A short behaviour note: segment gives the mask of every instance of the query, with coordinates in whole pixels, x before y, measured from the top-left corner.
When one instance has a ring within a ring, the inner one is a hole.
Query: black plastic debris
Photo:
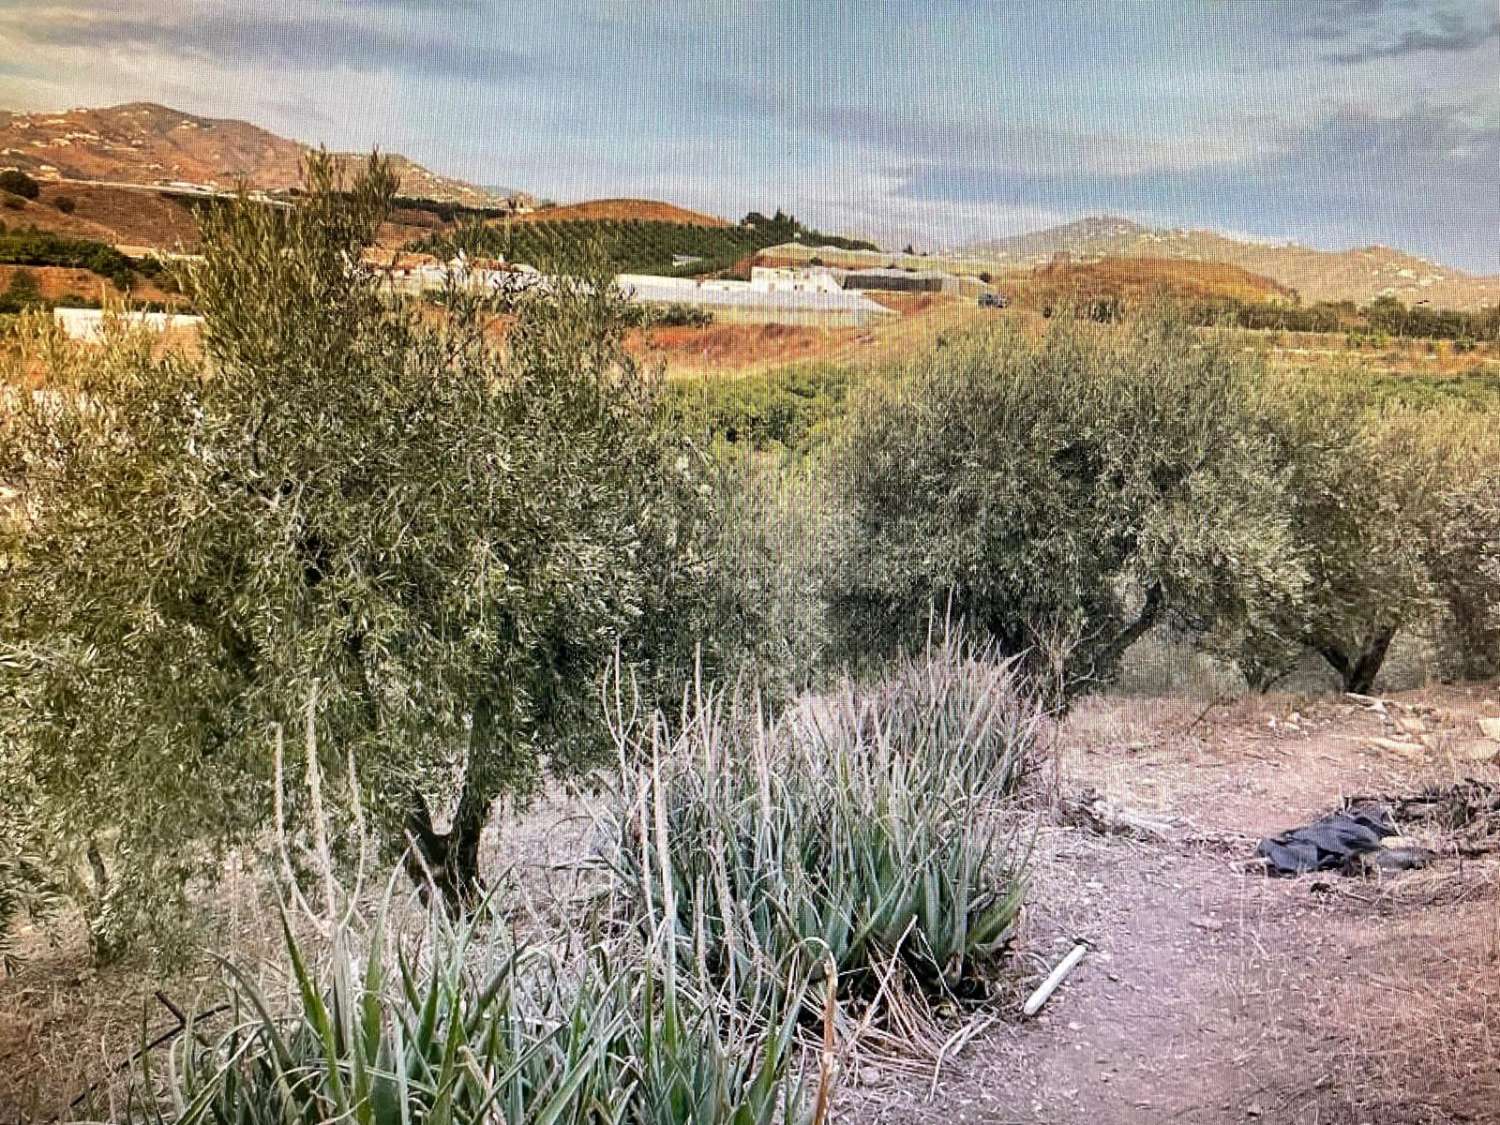
[[[1390,811],[1382,808],[1348,809],[1326,816],[1310,824],[1260,841],[1255,853],[1266,861],[1267,873],[1276,876],[1292,876],[1322,870],[1343,869],[1359,856],[1381,850],[1381,839],[1397,834]]]

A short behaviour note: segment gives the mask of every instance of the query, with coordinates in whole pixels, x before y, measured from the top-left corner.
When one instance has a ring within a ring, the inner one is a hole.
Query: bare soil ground
[[[1272,880],[1246,869],[1257,839],[1310,821],[1351,795],[1404,794],[1470,777],[1500,783],[1497,761],[1480,761],[1480,716],[1500,717],[1500,685],[1402,693],[1382,713],[1352,701],[1278,696],[1211,707],[1183,700],[1099,699],[1080,706],[1061,729],[1056,791],[1066,800],[1091,789],[1106,807],[1157,827],[1142,835],[1105,833],[1045,814],[1037,832],[1031,904],[1017,946],[1017,972],[981,1031],[939,1069],[861,1058],[844,1074],[834,1120],[849,1125],[1216,1125],[1248,1121],[1280,1125],[1443,1125],[1500,1121],[1500,857],[1471,846],[1460,856],[1457,837],[1415,824],[1407,834],[1440,853],[1432,867],[1369,881],[1331,874]],[[206,965],[166,978],[135,964],[94,972],[77,937],[48,942],[36,935],[17,974],[0,977],[0,1123],[47,1120],[92,1075],[140,1041],[143,1010],[151,1029],[172,1021],[151,994],[158,988],[185,1006],[214,975]],[[563,906],[588,840],[578,804],[559,799],[500,831],[492,851],[545,876],[541,897]],[[246,958],[275,947],[274,926],[256,881],[243,873],[221,889],[210,945]],[[1018,1001],[1078,939],[1090,943],[1090,952],[1034,1021],[1021,1020]]]
[[[1466,777],[1500,779],[1496,765],[1471,761],[1479,715],[1500,716],[1500,693],[1494,688],[1413,693],[1399,698],[1424,709],[1427,734],[1415,750],[1397,724],[1410,713],[1393,707],[1388,718],[1346,701],[1251,700],[1200,720],[1201,704],[1096,702],[1086,705],[1066,726],[1062,791],[1091,787],[1116,806],[1171,826],[1166,838],[1144,840],[1058,825],[1041,830],[1026,952],[1036,958],[1029,987],[1079,939],[1090,943],[1090,953],[1034,1021],[1008,1020],[972,1043],[936,1084],[883,1081],[878,1068],[844,1097],[845,1120],[875,1125],[961,1123],[1048,1125],[1265,1122],[1281,1125],[1427,1125],[1500,1121],[1500,866],[1495,856],[1459,857],[1452,841],[1411,831],[1442,855],[1432,867],[1372,882],[1326,874],[1274,880],[1245,870],[1256,841],[1334,810],[1345,795],[1400,794]]]

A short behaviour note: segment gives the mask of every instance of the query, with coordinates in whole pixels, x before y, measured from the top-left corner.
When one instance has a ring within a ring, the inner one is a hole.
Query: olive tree
[[[1440,496],[1447,484],[1443,466],[1416,423],[1383,417],[1345,384],[1311,378],[1302,385],[1281,384],[1267,400],[1266,417],[1287,482],[1287,504],[1296,550],[1309,579],[1299,598],[1279,604],[1270,615],[1275,636],[1291,638],[1322,656],[1346,692],[1369,693],[1400,630],[1430,619],[1435,603],[1426,557],[1428,539],[1424,530],[1433,498]],[[1265,641],[1251,634],[1251,645]]]
[[[705,629],[712,561],[700,460],[661,425],[652,380],[623,349],[629,309],[606,278],[563,279],[518,298],[503,345],[471,299],[456,290],[441,311],[395,297],[360,260],[395,190],[395,175],[378,159],[350,184],[323,158],[312,159],[307,194],[291,209],[244,200],[203,214],[203,257],[182,280],[203,319],[201,356],[116,327],[99,347],[68,344],[42,322],[29,322],[13,350],[0,420],[0,478],[14,487],[0,542],[0,783],[24,784],[35,811],[30,832],[60,868],[81,872],[100,949],[165,915],[195,876],[212,876],[227,849],[263,839],[275,806],[274,746],[284,745],[288,773],[306,768],[297,755],[316,744],[328,805],[357,809],[393,851],[409,842],[455,900],[479,886],[479,835],[502,794],[527,792],[546,768],[581,769],[603,750],[596,718],[599,670],[618,653],[650,683],[693,654],[688,636]],[[288,784],[289,832],[307,811]]]
[[[1476,680],[1500,675],[1500,466],[1500,458],[1492,450],[1488,463],[1475,472],[1462,473],[1454,487],[1446,491],[1428,513],[1427,568],[1441,603],[1440,651],[1446,670],[1457,678]]]
[[[1256,356],[1200,338],[1169,315],[1151,315],[1114,328],[1057,318],[1041,342],[1004,327],[972,333],[921,355],[857,408],[836,468],[849,508],[829,601],[852,658],[887,651],[925,627],[930,612],[953,613],[1015,653],[1057,636],[1072,646],[1068,686],[1075,689],[1111,678],[1128,646],[1170,614],[1197,630],[1225,620],[1248,621],[1299,592],[1304,577],[1292,544],[1273,447],[1254,419],[1261,364]]]

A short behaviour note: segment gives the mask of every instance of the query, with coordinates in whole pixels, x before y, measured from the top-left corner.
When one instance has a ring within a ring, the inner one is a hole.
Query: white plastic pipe
[[[1057,988],[1082,959],[1088,947],[1081,943],[1075,946],[1031,995],[1026,1002],[1023,1009],[1024,1015],[1028,1017],[1034,1016],[1042,1007]]]

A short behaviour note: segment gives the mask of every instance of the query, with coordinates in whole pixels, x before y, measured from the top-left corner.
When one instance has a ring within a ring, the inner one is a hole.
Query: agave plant
[[[538,948],[512,945],[491,910],[457,924],[435,909],[416,956],[386,938],[387,905],[367,932],[341,928],[315,965],[290,926],[284,926],[284,951],[293,994],[290,1006],[274,1005],[244,972],[230,966],[227,979],[240,1019],[232,1030],[209,1042],[186,1030],[163,1067],[143,1067],[121,1121],[157,1125],[284,1125],[342,1121],[373,1125],[806,1125],[813,1120],[794,1039],[800,1002],[729,1018],[659,957],[653,945],[634,940],[593,945],[571,963]]]
[[[675,924],[680,958],[733,994],[739,981],[759,980],[766,967],[829,958],[844,994],[868,993],[893,957],[929,993],[953,992],[974,984],[980,962],[1002,949],[1013,930],[1022,902],[1026,848],[992,813],[995,802],[1013,789],[1033,756],[1042,705],[1012,665],[950,644],[902,668],[891,684],[876,692],[847,691],[789,722],[743,721],[722,694],[701,693],[675,735],[660,722],[618,731],[626,783],[611,813],[609,855],[634,915],[654,921],[660,908]]]

